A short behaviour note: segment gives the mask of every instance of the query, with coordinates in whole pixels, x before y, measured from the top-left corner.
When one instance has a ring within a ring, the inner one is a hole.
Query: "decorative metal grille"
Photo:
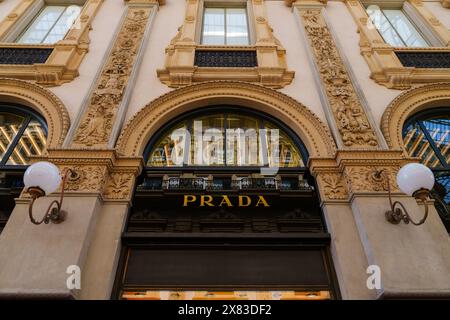
[[[407,67],[426,68],[450,68],[450,52],[396,52],[396,54],[403,66]]]
[[[16,65],[20,64],[25,65],[29,65],[37,63],[45,63],[48,58],[52,52],[54,48],[0,48],[0,64],[12,64]]]
[[[256,51],[232,51],[196,50],[195,55],[195,65],[199,67],[257,67],[257,60]]]

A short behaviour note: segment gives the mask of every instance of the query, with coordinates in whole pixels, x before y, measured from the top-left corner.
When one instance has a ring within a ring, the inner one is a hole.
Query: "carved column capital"
[[[89,194],[100,196],[105,201],[123,201],[127,202],[131,201],[132,191],[134,187],[135,179],[140,173],[143,167],[143,161],[141,157],[119,157],[114,150],[104,150],[48,149],[48,156],[42,157],[33,157],[33,162],[38,161],[48,161],[53,163],[59,167],[62,173],[69,168],[73,172],[68,175],[65,188],[65,193],[70,194],[84,195]],[[27,196],[25,192],[23,196]]]
[[[334,158],[311,158],[309,164],[312,174],[316,177],[320,192],[323,201],[342,201],[346,202],[356,195],[367,195],[371,194],[375,195],[388,192],[388,187],[387,182],[384,176],[388,176],[392,192],[398,192],[398,188],[396,184],[396,176],[399,169],[405,164],[411,162],[418,162],[418,159],[405,157],[402,151],[398,150],[382,151],[349,151],[339,150]],[[385,175],[382,177],[376,174],[383,170]]]

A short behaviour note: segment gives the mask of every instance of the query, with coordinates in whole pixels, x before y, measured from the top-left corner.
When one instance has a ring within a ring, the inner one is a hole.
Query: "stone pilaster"
[[[385,220],[385,212],[390,209],[387,190],[387,181],[375,173],[383,169],[389,178],[393,200],[402,202],[414,220],[419,220],[424,215],[424,207],[413,199],[401,193],[396,184],[396,176],[400,167],[409,162],[415,162],[419,159],[406,157],[401,150],[379,151],[348,151],[340,150],[333,159],[310,159],[310,168],[317,181],[321,193],[322,205],[327,225],[332,236],[332,250],[337,266],[338,277],[344,288],[343,296],[363,298],[375,297],[379,298],[450,297],[450,260],[447,253],[450,249],[447,233],[431,201],[429,216],[424,225],[418,226],[402,223],[394,225]],[[362,282],[370,275],[364,273],[366,266],[377,265],[381,272],[381,287],[375,290],[368,290]],[[355,268],[352,261],[358,260],[365,268]],[[348,240],[352,237],[353,241],[341,241],[343,233]],[[347,257],[354,255],[354,260]],[[355,282],[355,276],[360,278]]]
[[[290,3],[293,7],[294,13],[298,19],[300,30],[309,46],[308,51],[316,73],[317,83],[322,99],[329,124],[333,131],[339,148],[352,149],[379,149],[381,144],[375,128],[367,111],[364,107],[353,82],[349,71],[345,64],[333,35],[327,24],[322,11],[327,1],[300,0]]]

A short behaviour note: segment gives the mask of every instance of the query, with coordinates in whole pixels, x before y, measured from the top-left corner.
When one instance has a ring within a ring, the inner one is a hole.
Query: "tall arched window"
[[[156,141],[150,141],[146,153],[147,167],[163,167],[224,166],[230,167],[257,166],[272,166],[277,165],[282,168],[305,167],[306,151],[298,139],[294,140],[294,135],[286,128],[279,123],[260,114],[256,114],[228,107],[226,111],[215,108],[208,112],[193,113],[167,125],[162,136]]]
[[[22,180],[23,174],[30,160],[30,156],[39,155],[42,153],[46,145],[47,127],[42,117],[30,110],[21,106],[10,104],[0,103],[0,233],[14,207],[14,198],[18,197],[23,187]]]
[[[138,180],[123,238],[123,249],[114,296],[123,299],[172,299],[178,297],[189,299],[257,299],[327,299],[339,297],[329,253],[329,235],[324,224],[314,180],[306,166],[308,155],[304,146],[296,134],[281,122],[264,113],[248,110],[239,106],[215,106],[188,113],[177,118],[160,128],[150,140],[144,154],[146,166]]]
[[[0,166],[20,165],[23,166],[27,165],[31,156],[36,155],[40,155],[45,147],[46,143],[47,128],[45,123],[41,117],[35,113],[22,107],[7,105],[0,105]]]
[[[405,124],[403,132],[403,139],[406,150],[410,156],[422,158],[422,163],[427,166],[434,172],[436,181],[433,191],[433,194],[436,200],[436,207],[448,231],[450,232],[450,216],[449,212],[450,206],[450,107],[446,108],[441,108],[433,109],[417,114],[408,120]]]

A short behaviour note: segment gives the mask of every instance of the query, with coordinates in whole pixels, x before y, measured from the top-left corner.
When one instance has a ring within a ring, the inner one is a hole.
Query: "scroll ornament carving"
[[[326,198],[332,200],[342,200],[347,199],[348,195],[346,187],[345,181],[342,181],[341,174],[337,173],[328,173],[321,176],[321,180],[323,183],[323,187],[324,193]]]
[[[330,33],[322,17],[319,9],[310,9],[302,11],[301,15],[305,24],[305,29],[310,40],[320,74],[340,133],[345,146],[350,147],[360,147],[373,148],[378,146],[377,138],[370,124],[360,103],[350,79]]]
[[[104,145],[108,143],[109,138],[117,111],[121,103],[128,79],[131,73],[144,32],[150,9],[145,8],[131,8],[129,12],[116,41],[113,49],[108,61],[104,67],[97,85],[90,98],[87,110],[76,133],[72,144],[92,147]]]
[[[87,192],[99,192],[103,187],[105,178],[106,167],[98,166],[79,166],[72,166],[62,167],[61,170],[62,172],[69,168],[73,171],[73,174],[69,174],[67,178],[66,185],[66,191]]]
[[[345,170],[344,174],[347,180],[348,185],[350,193],[361,192],[384,192],[388,190],[387,180],[382,176],[377,176],[376,172],[383,169],[389,178],[390,183],[391,187],[391,191],[398,191],[398,188],[396,184],[396,177],[399,167],[380,168],[376,167],[350,167]]]
[[[104,194],[104,199],[112,199],[116,200],[121,199],[128,199],[131,193],[132,184],[134,175],[131,173],[123,173],[120,172],[116,173],[112,173],[105,189]]]

